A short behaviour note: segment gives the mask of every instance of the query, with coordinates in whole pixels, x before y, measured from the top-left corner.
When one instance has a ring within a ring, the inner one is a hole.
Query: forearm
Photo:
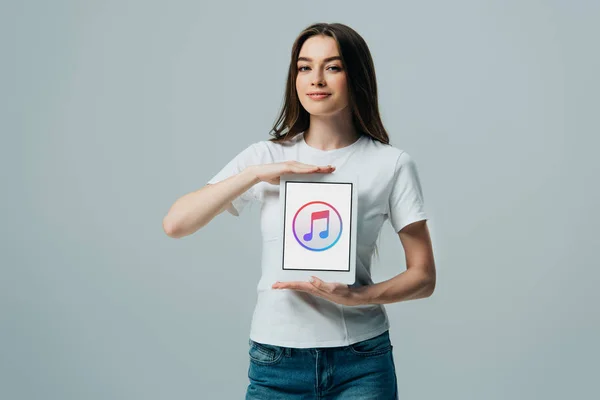
[[[195,232],[207,224],[217,215],[225,209],[232,201],[252,187],[255,184],[259,182],[252,168],[247,168],[239,173],[215,184],[205,186],[198,190],[185,195],[178,199],[172,206],[163,221],[163,227],[165,231],[169,236],[177,238],[191,234]]]
[[[430,276],[423,272],[423,269],[409,269],[386,281],[371,285],[362,286],[355,289],[359,300],[360,304],[385,304],[428,297],[432,294],[435,286],[435,276]]]

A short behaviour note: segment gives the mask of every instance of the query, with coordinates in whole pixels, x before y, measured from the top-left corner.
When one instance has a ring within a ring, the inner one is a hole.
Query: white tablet
[[[280,246],[281,254],[281,267],[277,275],[278,281],[307,281],[313,275],[327,282],[336,282],[354,285],[356,273],[356,249],[357,177],[340,177],[333,174],[288,174],[280,177],[280,201],[282,228],[282,234]]]

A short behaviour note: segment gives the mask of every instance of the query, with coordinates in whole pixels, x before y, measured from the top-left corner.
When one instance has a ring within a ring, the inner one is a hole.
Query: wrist
[[[361,286],[352,288],[353,294],[357,305],[366,305],[373,304],[372,293],[370,289],[370,285]]]
[[[249,180],[253,186],[261,181],[258,177],[256,173],[256,169],[252,166],[249,166],[243,169],[241,173]]]

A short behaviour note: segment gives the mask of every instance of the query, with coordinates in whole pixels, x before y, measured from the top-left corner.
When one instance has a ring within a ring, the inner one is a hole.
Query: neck
[[[310,115],[310,122],[309,127],[304,133],[304,139],[307,144],[315,148],[326,151],[342,148],[350,145],[360,138],[361,134],[353,127],[352,119],[349,107],[346,108],[332,116]]]

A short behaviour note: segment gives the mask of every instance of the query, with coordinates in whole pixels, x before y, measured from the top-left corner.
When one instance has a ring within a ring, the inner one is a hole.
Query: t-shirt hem
[[[350,337],[345,340],[335,339],[337,340],[315,341],[307,342],[283,341],[278,339],[270,338],[265,336],[263,337],[255,333],[251,332],[250,339],[256,342],[278,346],[294,348],[309,348],[332,347],[339,347],[346,346],[365,340],[373,338],[389,330],[390,326],[388,321],[374,330],[364,334],[357,336]]]
[[[403,222],[395,224],[397,226],[399,226],[399,230],[398,228],[394,228],[397,232],[401,231],[403,228],[415,222],[425,220],[429,220],[429,219],[428,215],[424,212],[420,212],[420,213],[415,214],[405,218]]]

